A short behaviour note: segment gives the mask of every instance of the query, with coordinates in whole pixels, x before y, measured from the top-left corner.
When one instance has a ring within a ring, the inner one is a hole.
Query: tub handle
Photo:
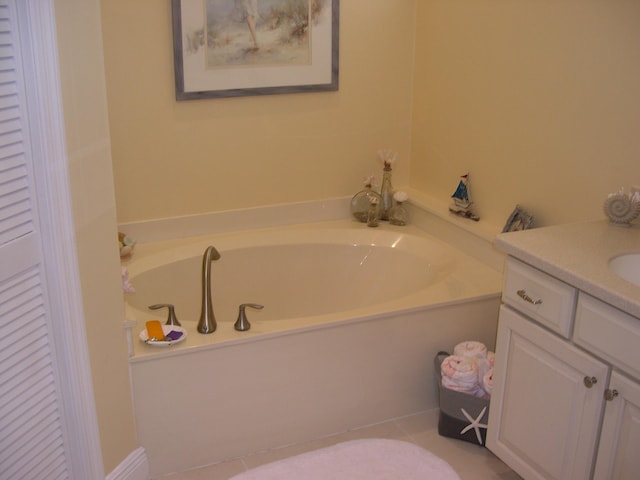
[[[166,307],[168,308],[168,317],[166,323],[166,325],[182,326],[181,325],[177,318],[175,313],[175,309],[173,304],[157,304],[147,307],[150,309],[155,310]]]
[[[246,331],[250,329],[251,325],[246,316],[245,307],[250,307],[256,309],[261,309],[265,307],[262,305],[251,303],[247,303],[239,305],[239,311],[237,320],[235,324],[234,323],[234,328],[238,331]]]

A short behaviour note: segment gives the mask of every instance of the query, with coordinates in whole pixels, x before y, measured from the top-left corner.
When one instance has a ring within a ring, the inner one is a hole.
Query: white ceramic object
[[[130,255],[133,251],[136,241],[131,238],[119,232],[120,250],[120,257],[124,257]]]
[[[629,226],[632,221],[640,215],[640,203],[638,194],[628,195],[622,192],[618,192],[609,195],[605,201],[604,206],[605,213],[613,224],[619,226]]]

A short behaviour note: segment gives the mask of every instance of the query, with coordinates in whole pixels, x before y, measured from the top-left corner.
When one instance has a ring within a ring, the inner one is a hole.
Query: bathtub
[[[263,450],[308,440],[437,407],[437,390],[431,361],[438,350],[451,348],[459,341],[476,339],[493,348],[501,284],[501,274],[415,228],[384,225],[374,230],[348,220],[198,237],[137,245],[133,258],[125,264],[136,293],[126,295],[128,317],[137,321],[134,339],[149,319],[164,319],[163,315],[146,307],[156,303],[175,304],[176,315],[188,334],[186,340],[166,348],[153,347],[136,340],[130,364],[138,439],[147,452],[152,477],[185,470]],[[213,303],[218,328],[213,334],[198,334],[196,327],[200,312],[202,255],[208,245],[214,245],[222,257],[211,265]],[[264,310],[246,309],[251,329],[240,333],[233,328],[240,303],[264,304]]]

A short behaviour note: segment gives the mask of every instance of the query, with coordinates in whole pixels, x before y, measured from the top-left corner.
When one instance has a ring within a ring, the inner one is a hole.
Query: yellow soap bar
[[[158,341],[162,341],[164,338],[164,333],[162,328],[162,324],[157,320],[146,321],[146,328],[149,340],[150,339],[154,338]]]

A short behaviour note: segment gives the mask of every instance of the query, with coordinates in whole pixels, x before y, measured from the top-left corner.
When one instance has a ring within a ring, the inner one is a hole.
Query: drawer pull
[[[595,377],[591,377],[585,376],[583,381],[584,381],[585,386],[588,388],[592,388],[593,385],[597,383],[597,379]]]
[[[619,394],[619,393],[617,390],[613,389],[614,390],[608,389],[606,389],[604,395],[605,400],[607,401],[611,401],[615,399]]]
[[[517,291],[517,295],[524,300],[529,303],[536,305],[542,304],[542,299],[534,300],[525,293],[527,292],[523,289]]]

